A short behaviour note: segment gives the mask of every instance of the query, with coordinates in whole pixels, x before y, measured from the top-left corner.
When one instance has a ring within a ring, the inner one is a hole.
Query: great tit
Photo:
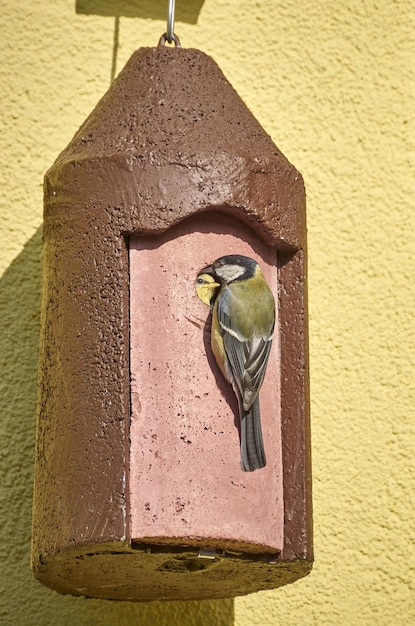
[[[241,465],[242,471],[251,471],[264,467],[266,463],[260,418],[259,393],[264,377],[271,347],[275,322],[275,303],[273,295],[257,262],[251,258],[240,255],[228,255],[219,258],[210,265],[200,270],[196,280],[196,291],[201,301],[210,306],[212,311],[211,344],[213,354],[226,380],[231,383],[238,400],[240,416],[240,433]]]

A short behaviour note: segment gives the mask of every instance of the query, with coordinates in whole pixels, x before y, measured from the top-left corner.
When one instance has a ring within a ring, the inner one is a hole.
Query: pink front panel
[[[265,380],[260,395],[262,424],[267,463],[265,468],[247,474],[240,469],[237,401],[231,387],[223,378],[210,353],[209,309],[197,298],[194,285],[198,270],[222,255],[236,253],[252,256],[259,262],[277,300],[276,250],[266,246],[247,226],[218,212],[190,218],[159,236],[131,237],[130,244],[131,400],[132,406],[130,465],[131,536],[134,541],[236,548],[250,552],[282,550],[283,541],[283,499],[280,412],[279,338],[276,331]]]

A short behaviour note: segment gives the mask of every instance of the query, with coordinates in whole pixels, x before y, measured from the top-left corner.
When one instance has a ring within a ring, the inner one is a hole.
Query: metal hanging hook
[[[181,48],[181,44],[179,38],[174,32],[175,3],[175,0],[169,0],[168,8],[167,21],[167,32],[162,35],[157,46],[164,47],[166,42],[175,44],[175,47]]]

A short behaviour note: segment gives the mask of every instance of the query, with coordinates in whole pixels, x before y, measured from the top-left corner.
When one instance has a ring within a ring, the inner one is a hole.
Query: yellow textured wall
[[[114,5],[135,17],[120,17],[116,67],[118,72],[136,47],[155,45],[166,25],[151,16],[151,7],[163,11],[167,2],[98,0],[88,3],[105,15],[83,15],[87,0],[0,0],[0,127],[0,277],[1,431],[0,532],[1,570],[0,623],[8,625],[201,625],[390,625],[415,623],[414,564],[414,296],[414,144],[415,78],[414,11],[412,0],[261,0],[177,0],[186,20],[175,25],[185,47],[197,47],[212,55],[277,145],[304,175],[308,196],[310,330],[316,564],[311,576],[289,587],[228,601],[179,603],[121,604],[59,596],[36,582],[29,569],[32,480],[35,432],[36,375],[41,279],[42,176],[109,85],[114,58]],[[196,23],[190,23],[195,7],[201,8]]]

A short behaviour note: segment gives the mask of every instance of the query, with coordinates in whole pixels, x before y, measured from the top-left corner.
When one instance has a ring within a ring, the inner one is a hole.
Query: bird
[[[224,377],[232,386],[238,400],[240,419],[240,462],[242,471],[249,472],[265,467],[266,463],[260,416],[259,393],[265,374],[271,348],[275,324],[275,300],[258,263],[252,258],[238,254],[224,255],[199,271],[196,280],[196,292],[201,301],[210,307],[212,313],[211,336],[211,348],[216,361]]]

